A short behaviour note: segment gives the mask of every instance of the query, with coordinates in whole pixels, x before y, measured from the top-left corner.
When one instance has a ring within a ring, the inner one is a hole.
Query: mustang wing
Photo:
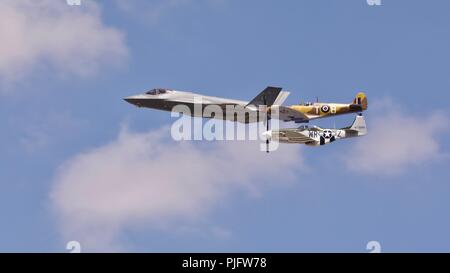
[[[304,135],[299,132],[295,130],[288,130],[284,129],[286,130],[280,130],[279,133],[279,137],[282,138],[288,138],[288,141],[294,143],[306,143],[310,142],[315,141],[314,139]]]

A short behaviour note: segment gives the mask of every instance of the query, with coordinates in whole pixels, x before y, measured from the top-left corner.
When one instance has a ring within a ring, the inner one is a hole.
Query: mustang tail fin
[[[366,123],[363,115],[357,115],[353,123],[348,129],[352,130],[358,133],[358,136],[366,135],[367,134],[367,130]]]
[[[259,94],[246,105],[253,105],[257,107],[261,105],[265,105],[269,106],[273,105],[280,93],[282,89],[282,88],[270,86],[266,88]]]
[[[359,92],[354,99],[352,103],[354,105],[360,106],[363,109],[361,110],[366,110],[368,106],[368,101],[366,96],[364,92]]]

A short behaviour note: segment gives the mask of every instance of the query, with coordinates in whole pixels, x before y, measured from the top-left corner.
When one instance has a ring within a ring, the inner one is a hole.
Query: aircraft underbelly
[[[244,123],[256,122],[265,120],[265,116],[258,117],[258,113],[256,111],[245,108],[241,105],[229,104],[224,104],[220,105],[216,104],[204,104],[200,105],[189,102],[185,102],[181,103],[177,101],[163,100],[153,100],[145,99],[139,102],[139,106],[160,110],[180,112],[186,113],[187,110],[191,117],[192,116],[196,117],[213,118],[223,120],[237,121]],[[226,108],[230,105],[229,109]]]

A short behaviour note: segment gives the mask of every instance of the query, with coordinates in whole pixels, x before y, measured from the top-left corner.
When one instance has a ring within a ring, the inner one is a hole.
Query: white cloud
[[[81,6],[68,6],[65,1],[45,0],[37,1],[23,0],[1,1],[0,18],[0,35],[1,39],[0,46],[0,81],[10,83],[19,80],[25,75],[43,67],[49,66],[59,73],[67,73],[71,75],[84,76],[92,75],[103,65],[119,64],[126,58],[128,54],[124,39],[124,35],[117,29],[104,25],[97,5],[91,1],[85,3]]]
[[[271,183],[275,185],[294,179],[293,171],[301,169],[303,163],[299,146],[282,146],[278,151],[267,154],[259,150],[259,143],[227,142],[201,143],[202,148],[189,142],[175,142],[166,140],[170,135],[169,129],[154,132],[142,133],[131,133],[124,129],[116,140],[102,147],[80,154],[61,166],[55,180],[51,196],[52,202],[60,218],[64,235],[67,240],[77,240],[90,250],[98,250],[115,251],[119,242],[118,237],[123,229],[144,226],[150,228],[175,228],[174,223],[189,223],[204,216],[222,202],[233,192],[244,190],[251,194],[258,194]],[[223,237],[231,234],[219,227],[215,232]]]
[[[349,153],[345,155],[347,165],[351,170],[363,173],[385,175],[398,174],[404,171],[408,168],[415,167],[423,163],[434,161],[444,158],[445,156],[441,149],[440,141],[442,133],[449,129],[449,122],[446,116],[441,112],[424,109],[421,113],[408,114],[397,105],[388,99],[375,103],[370,115],[376,117],[368,120],[368,135],[360,139]]]

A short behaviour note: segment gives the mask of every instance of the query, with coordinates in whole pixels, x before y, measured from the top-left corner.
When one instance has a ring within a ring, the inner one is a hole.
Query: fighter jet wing
[[[245,102],[236,100],[222,98],[207,96],[202,96],[198,95],[200,96],[193,96],[189,97],[187,96],[180,98],[171,98],[170,101],[173,102],[179,102],[180,104],[191,103],[191,104],[200,103],[203,105],[220,105],[218,106],[225,105],[245,105]]]
[[[309,119],[310,118],[303,113],[295,110],[294,110],[289,107],[283,106],[273,106],[276,107],[279,111],[279,119],[285,121],[294,121],[299,122],[308,121]]]

